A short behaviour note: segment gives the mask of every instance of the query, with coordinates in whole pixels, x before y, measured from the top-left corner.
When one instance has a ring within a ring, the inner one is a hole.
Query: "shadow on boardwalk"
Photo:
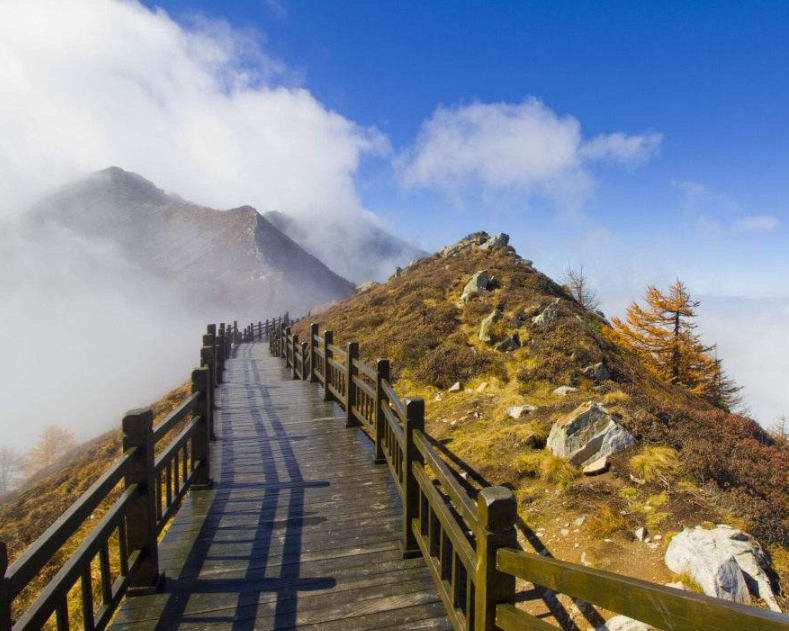
[[[161,543],[160,558],[168,579],[165,593],[129,599],[117,616],[113,629],[168,630],[192,628],[245,630],[306,628],[335,629],[450,629],[436,591],[421,559],[402,559],[398,548],[400,502],[384,467],[373,466],[370,446],[358,432],[344,431],[336,409],[323,402],[315,385],[290,379],[278,360],[269,357],[263,344],[243,344],[229,364],[220,392],[216,426],[218,439],[212,448],[214,489],[191,493]]]

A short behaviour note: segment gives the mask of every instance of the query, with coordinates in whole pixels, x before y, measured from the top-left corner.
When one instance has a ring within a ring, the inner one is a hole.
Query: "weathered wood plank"
[[[215,441],[210,448],[214,488],[189,493],[159,546],[160,565],[169,578],[164,593],[128,599],[115,619],[112,629],[136,631],[178,629],[401,629],[451,629],[428,570],[421,559],[403,559],[399,546],[401,531],[400,497],[386,467],[373,465],[373,443],[359,431],[343,427],[348,417],[307,381],[292,380],[292,371],[264,350],[268,345],[247,343],[238,347],[236,355],[227,360],[223,383],[216,389]]]

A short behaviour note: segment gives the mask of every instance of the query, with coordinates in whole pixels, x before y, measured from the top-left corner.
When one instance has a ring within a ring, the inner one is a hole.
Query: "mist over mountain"
[[[351,294],[355,286],[335,273],[251,207],[247,206],[221,211],[185,201],[175,194],[168,194],[141,176],[112,166],[62,188],[38,203],[26,216],[25,226],[30,234],[62,227],[76,235],[114,247],[129,264],[163,284],[200,311],[226,314],[233,318],[257,318],[284,311],[305,312],[317,305],[333,301]]]
[[[263,214],[268,221],[341,274],[359,283],[368,280],[385,280],[397,265],[403,266],[427,253],[377,225],[372,217],[362,215],[355,217],[352,222],[332,221],[300,218],[280,211],[269,211]]]

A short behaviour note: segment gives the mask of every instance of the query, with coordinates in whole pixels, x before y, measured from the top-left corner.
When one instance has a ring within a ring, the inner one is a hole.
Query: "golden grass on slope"
[[[120,455],[121,445],[121,430],[114,430],[84,444],[49,473],[20,490],[0,505],[0,539],[6,542],[12,562],[51,525],[61,516]],[[24,611],[75,550],[116,499],[121,489],[120,484],[94,512],[91,517],[66,543],[55,556],[14,602],[14,617]],[[169,392],[152,406],[156,424],[184,401],[191,392],[191,385],[187,383]],[[69,596],[70,618],[74,627],[79,625],[82,618],[78,589],[73,589]],[[95,560],[92,569],[94,590],[100,589],[99,570]],[[112,557],[112,566],[117,569],[119,563],[117,556]]]
[[[634,456],[630,459],[629,464],[632,473],[638,478],[648,482],[661,481],[666,482],[677,473],[680,465],[678,452],[672,448],[664,446],[647,446],[642,449],[641,453]]]

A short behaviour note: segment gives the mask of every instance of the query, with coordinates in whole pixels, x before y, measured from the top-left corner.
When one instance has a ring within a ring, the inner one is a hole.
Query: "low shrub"
[[[677,451],[672,448],[663,446],[648,446],[643,449],[641,453],[631,458],[629,462],[630,468],[632,472],[635,476],[648,482],[661,481],[665,482],[676,473],[679,467],[679,459]]]
[[[599,538],[606,538],[619,531],[627,529],[629,525],[628,521],[620,513],[610,506],[604,505],[598,511],[587,523],[587,531],[592,537]]]
[[[579,470],[570,463],[567,459],[551,454],[546,453],[540,464],[540,478],[545,482],[554,484],[561,489],[566,489],[579,475]]]

